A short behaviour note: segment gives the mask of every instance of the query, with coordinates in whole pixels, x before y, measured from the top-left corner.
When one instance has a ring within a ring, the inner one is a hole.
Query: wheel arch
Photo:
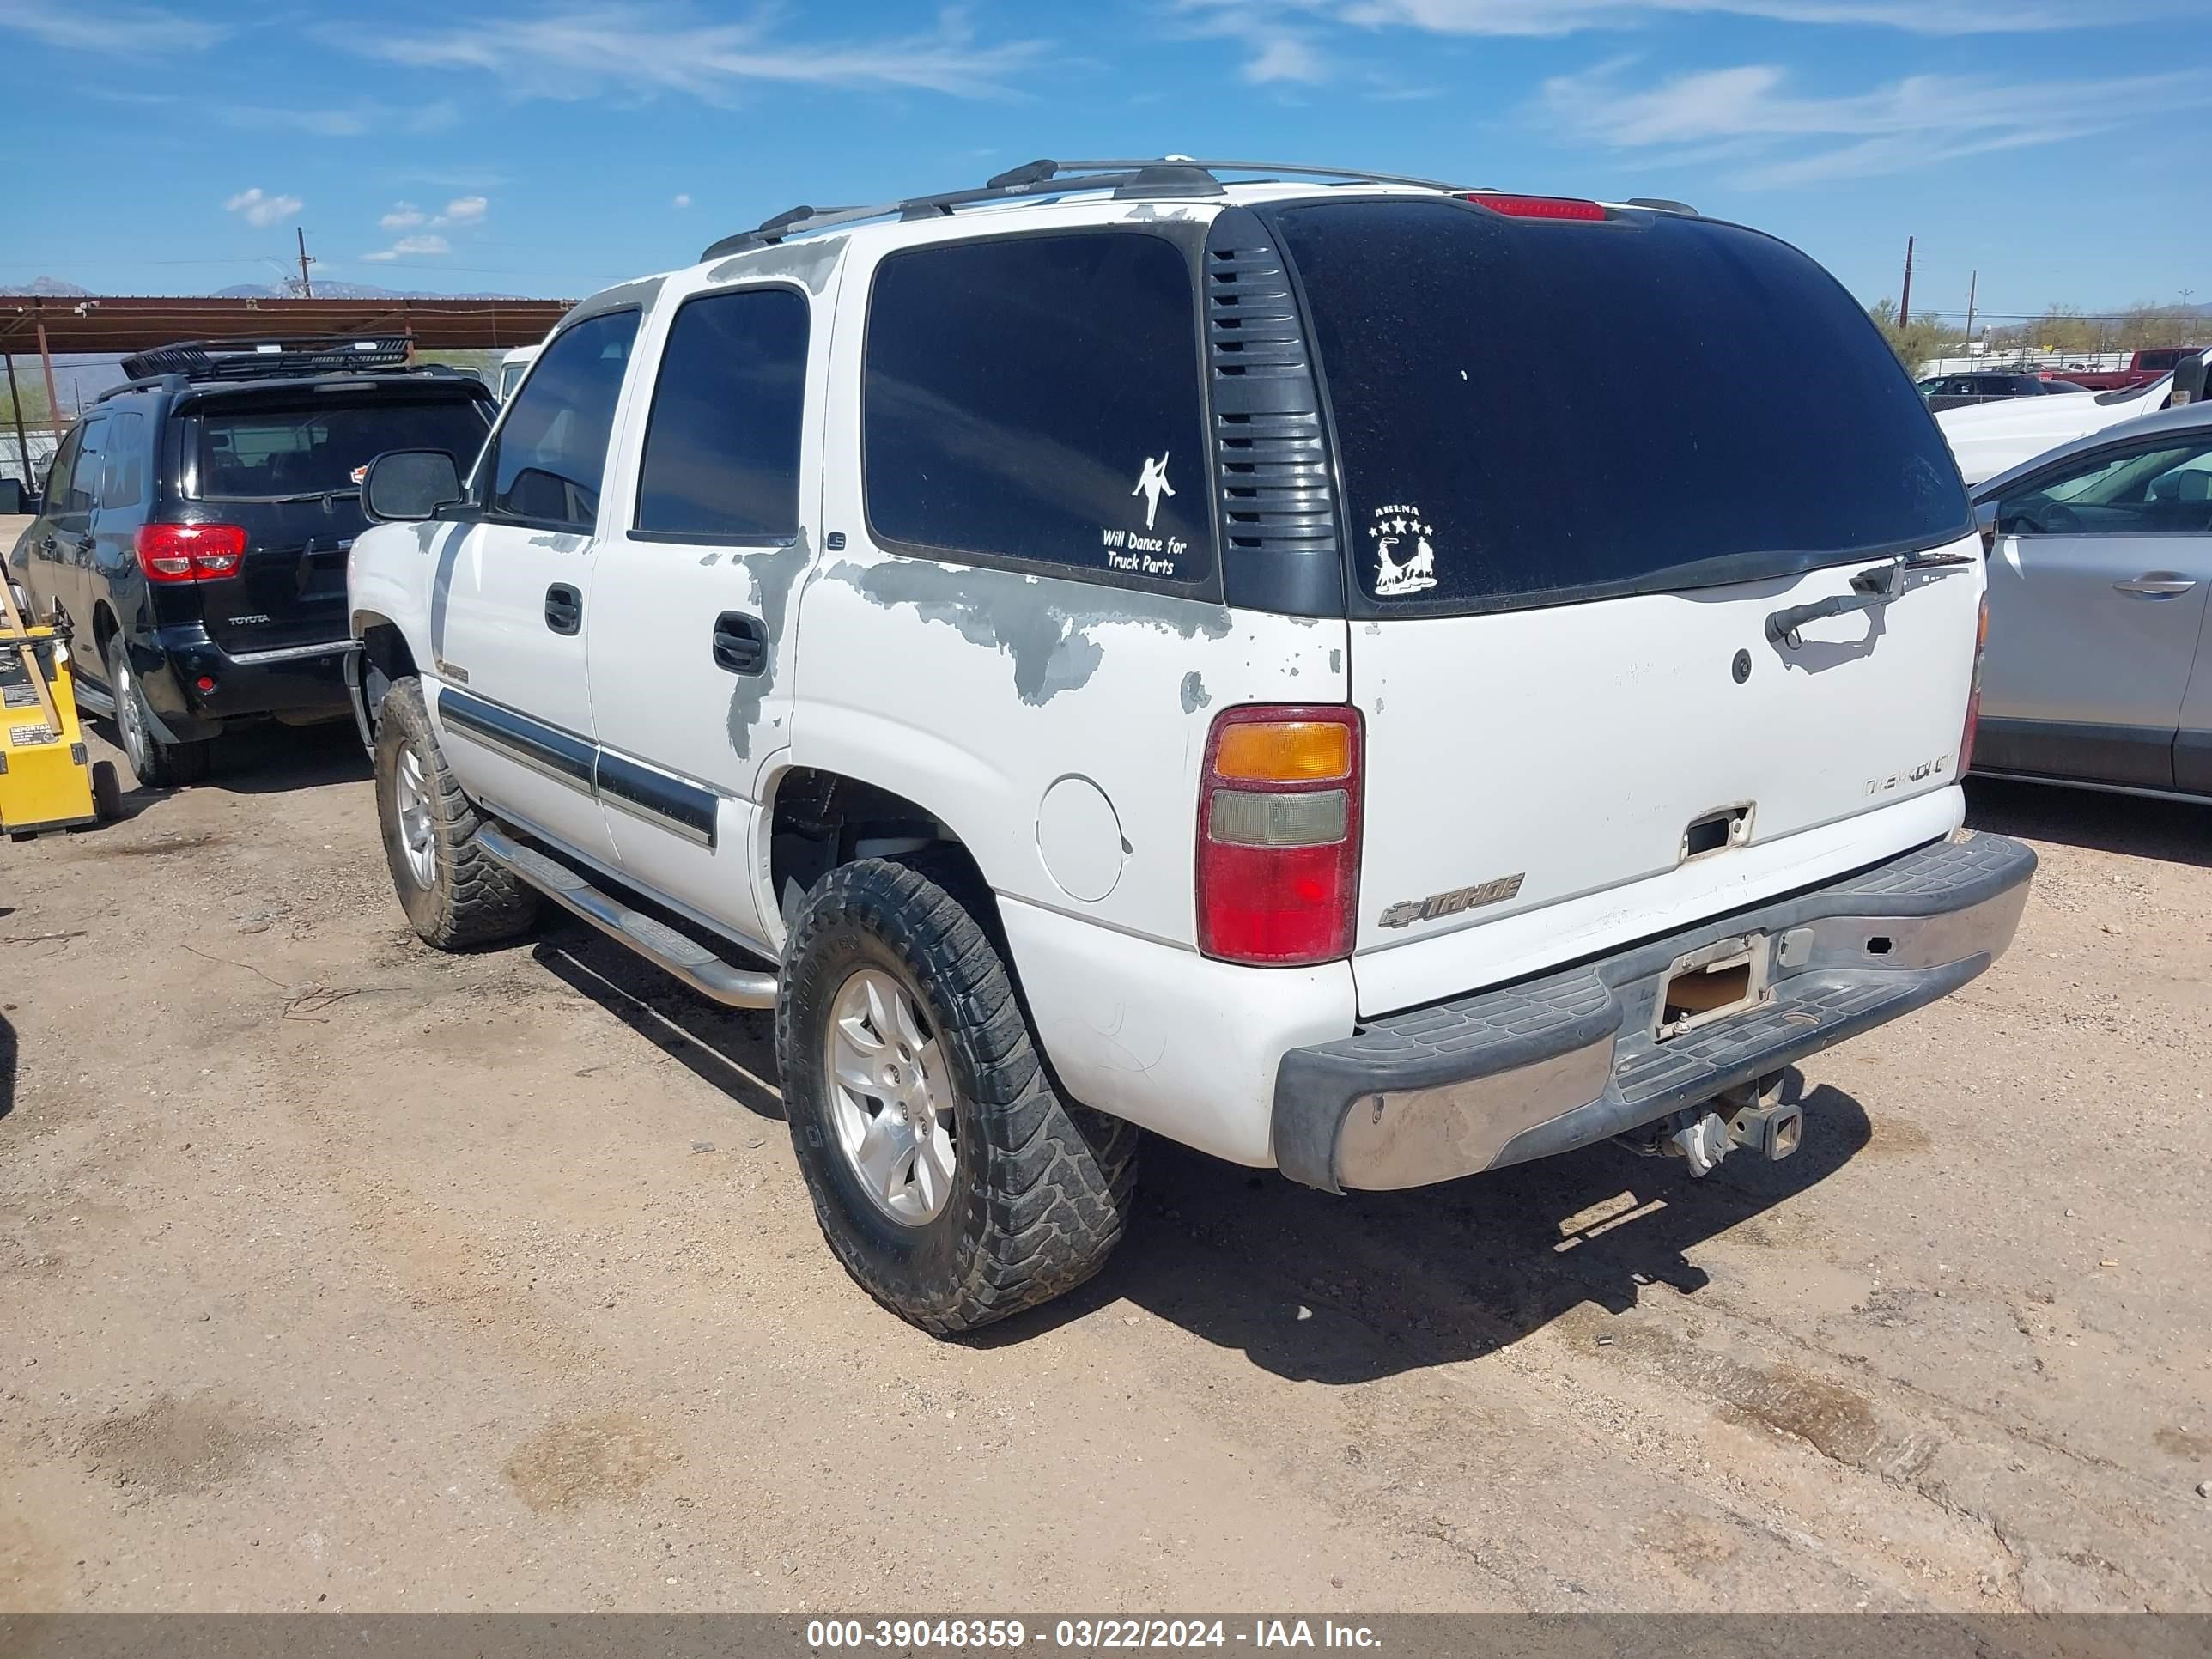
[[[763,789],[762,818],[772,912],[787,921],[800,896],[828,872],[865,857],[896,857],[927,849],[968,878],[960,897],[984,912],[976,918],[1004,952],[1004,936],[994,890],[968,840],[951,817],[935,807],[846,772],[801,765],[784,765],[770,777]]]

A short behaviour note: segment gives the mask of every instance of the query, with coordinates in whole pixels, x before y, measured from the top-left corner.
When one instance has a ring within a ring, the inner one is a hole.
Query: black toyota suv
[[[365,520],[358,486],[368,462],[386,450],[443,449],[465,473],[489,430],[496,402],[482,380],[448,368],[410,368],[404,338],[184,342],[124,359],[128,382],[103,395],[64,439],[49,476],[43,511],[18,540],[9,567],[40,613],[58,606],[76,630],[78,698],[94,713],[112,714],[138,781],[150,787],[189,783],[204,775],[210,741],[232,723],[269,716],[294,725],[349,718],[343,664],[350,647],[345,607],[347,552]]]

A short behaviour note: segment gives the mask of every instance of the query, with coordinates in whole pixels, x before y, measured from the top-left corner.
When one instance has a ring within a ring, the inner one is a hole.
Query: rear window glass
[[[444,449],[465,474],[483,444],[489,423],[483,404],[453,398],[407,402],[393,399],[347,404],[326,398],[307,404],[204,409],[198,416],[198,499],[269,500],[355,490],[360,483],[356,474],[377,456],[392,449]]]
[[[1336,424],[1358,581],[1384,606],[1438,611],[1491,609],[1753,579],[1953,540],[1969,531],[1969,510],[1955,464],[1914,386],[1856,303],[1812,260],[1772,238],[1713,222],[1632,212],[1603,223],[1525,221],[1442,201],[1362,201],[1288,208],[1272,215],[1303,279]]]

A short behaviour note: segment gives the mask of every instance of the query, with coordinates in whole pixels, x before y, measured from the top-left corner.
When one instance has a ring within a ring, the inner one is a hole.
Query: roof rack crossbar
[[[942,216],[962,208],[997,201],[1051,197],[1102,191],[1133,191],[1139,194],[1216,193],[1221,172],[1393,185],[1447,191],[1465,191],[1468,186],[1422,178],[1352,168],[1333,168],[1273,162],[1203,160],[1173,156],[1146,159],[1060,161],[1042,158],[992,176],[982,186],[918,196],[878,204],[826,210],[796,208],[774,216],[754,229],[732,234],[709,246],[700,257],[704,261],[779,244],[791,237],[879,218]],[[1210,179],[1215,191],[1203,188]]]
[[[407,365],[412,340],[405,334],[371,333],[361,335],[295,337],[182,341],[125,356],[119,366],[128,380],[137,383],[178,374],[195,381],[259,379],[319,374],[344,370],[397,368]]]

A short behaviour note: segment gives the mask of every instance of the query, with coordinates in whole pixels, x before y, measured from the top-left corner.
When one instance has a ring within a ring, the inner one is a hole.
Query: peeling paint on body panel
[[[742,280],[780,277],[795,280],[817,296],[823,291],[844,250],[846,238],[841,235],[758,248],[738,254],[713,267],[707,275],[709,283],[720,283]]]
[[[732,563],[745,569],[753,581],[753,605],[766,630],[769,647],[766,666],[761,675],[741,677],[732,690],[726,727],[732,750],[741,759],[750,758],[750,732],[759,720],[763,701],[773,688],[782,653],[786,623],[793,586],[811,562],[811,542],[803,526],[796,538],[786,546],[732,556]]]
[[[1210,705],[1212,699],[1206,689],[1201,673],[1193,670],[1183,677],[1181,688],[1181,705],[1187,714]]]
[[[1091,635],[1103,625],[1131,624],[1192,637],[1224,638],[1233,626],[1229,611],[1219,605],[983,568],[901,560],[864,567],[843,561],[826,570],[825,578],[848,584],[870,603],[886,608],[911,604],[924,622],[945,623],[972,644],[1004,652],[1012,659],[1015,689],[1023,703],[1040,707],[1060,692],[1083,687],[1103,660],[1103,645]]]

